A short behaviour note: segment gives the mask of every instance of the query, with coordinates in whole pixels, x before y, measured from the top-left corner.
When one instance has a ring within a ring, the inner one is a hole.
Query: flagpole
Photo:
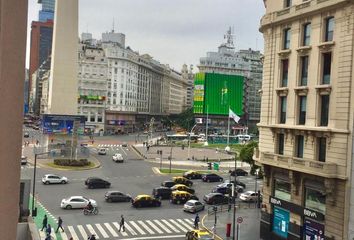
[[[227,147],[229,147],[229,142],[230,128],[230,105],[229,107],[228,122],[228,128],[227,143]]]

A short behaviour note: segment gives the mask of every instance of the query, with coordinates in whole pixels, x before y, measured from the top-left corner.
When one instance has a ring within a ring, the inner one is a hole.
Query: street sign
[[[240,224],[243,222],[243,218],[242,217],[238,217],[237,219],[237,223]]]

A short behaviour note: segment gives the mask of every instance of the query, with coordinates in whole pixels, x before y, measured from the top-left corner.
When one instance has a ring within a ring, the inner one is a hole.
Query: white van
[[[251,136],[249,135],[237,135],[237,137],[239,141],[239,142],[246,141],[250,141],[251,140]]]

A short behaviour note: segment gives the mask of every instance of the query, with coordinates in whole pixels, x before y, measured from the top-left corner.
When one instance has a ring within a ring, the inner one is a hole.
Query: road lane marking
[[[137,230],[138,230],[140,234],[145,235],[146,233],[133,221],[129,221],[132,226]]]
[[[169,219],[169,221],[175,225],[184,232],[185,232],[189,231],[182,226],[178,224],[180,223],[178,223],[173,219]]]
[[[80,233],[85,240],[89,237],[88,236],[86,233],[86,231],[85,231],[83,226],[82,225],[78,225],[77,228],[78,228]]]
[[[91,224],[86,224],[87,229],[88,229],[92,236],[92,234],[95,234],[97,239],[99,239],[98,235],[97,234]]]
[[[137,234],[126,222],[125,225],[125,229],[129,231],[132,235],[137,235]],[[119,231],[119,224],[117,222],[113,222],[113,224]],[[123,236],[128,236],[126,232],[121,232]]]
[[[178,223],[179,222],[189,230],[193,227],[191,226],[186,223],[181,219],[177,219]]]
[[[63,240],[68,240],[68,238],[66,234],[66,233],[61,231],[60,234],[60,235],[62,239]]]
[[[193,226],[194,224],[194,222],[190,219],[184,219],[184,220]]]
[[[179,233],[177,232],[181,232],[177,229],[171,224],[166,220],[164,219],[160,220],[163,222],[171,229],[175,232]]]
[[[57,238],[54,228],[51,228],[51,233],[55,234],[50,236],[53,238],[52,239],[56,240]]]
[[[101,225],[102,224],[95,224],[100,233],[102,234],[103,238],[109,238],[109,236],[106,231],[105,231]]]
[[[118,235],[110,225],[109,223],[104,223],[104,224],[109,231],[112,235],[114,237],[118,237]]]
[[[159,225],[162,229],[168,233],[172,233],[173,232],[169,230],[171,229],[169,229],[165,226],[158,220],[153,220],[155,223]]]
[[[124,151],[123,147],[120,147],[120,148],[126,156],[128,156],[126,152]]]
[[[69,226],[67,227],[70,233],[74,240],[75,239],[79,239],[73,227],[71,226]]]
[[[160,234],[164,234],[163,233],[154,223],[151,223],[153,222],[149,220],[145,221],[157,232]]]
[[[150,229],[143,221],[138,221],[138,222],[142,227],[146,229],[146,231],[147,231],[151,234],[155,234],[155,232]]]
[[[159,236],[147,237],[143,237],[129,238],[125,238],[120,240],[142,240],[159,239],[177,239],[175,238],[181,239],[185,239],[185,235],[168,235],[166,236]]]

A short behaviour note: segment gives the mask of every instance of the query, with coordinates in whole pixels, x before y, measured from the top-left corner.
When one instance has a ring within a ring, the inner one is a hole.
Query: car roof
[[[182,187],[187,187],[188,188],[186,185],[182,184],[177,184],[173,186],[173,188]]]
[[[44,175],[45,177],[52,176],[56,176],[61,177],[59,175],[53,174],[46,174]]]
[[[186,191],[181,191],[177,190],[172,192],[174,194],[189,194],[187,195],[192,194]]]
[[[171,189],[168,187],[161,186],[159,187],[153,188],[156,189]]]
[[[210,196],[219,195],[224,195],[220,193],[210,193],[206,195]]]
[[[166,180],[168,181],[164,181],[163,183],[168,183],[166,182],[170,183],[174,183],[174,181],[170,180]]]
[[[152,196],[150,195],[144,194],[140,194],[142,195],[137,195],[136,198],[148,197],[152,198]]]
[[[200,202],[198,200],[188,200],[187,202],[193,203]]]
[[[80,196],[71,196],[68,198],[84,198],[86,197]]]
[[[121,193],[123,192],[117,191],[113,191],[115,190],[111,191],[107,191],[107,193]]]

